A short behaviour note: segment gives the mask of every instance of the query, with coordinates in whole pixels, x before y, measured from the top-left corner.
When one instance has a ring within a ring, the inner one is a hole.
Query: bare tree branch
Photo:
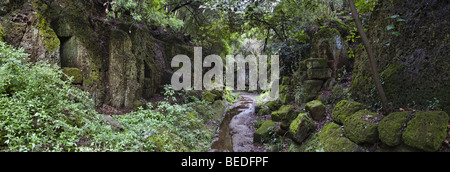
[[[365,33],[361,22],[359,18],[359,15],[356,8],[355,4],[353,0],[349,0],[352,13],[354,19],[357,27],[357,29],[361,37],[363,43],[367,52],[372,73],[376,88],[378,92],[379,96],[381,100],[382,106],[384,113],[388,114],[390,111],[390,109],[384,90],[380,81],[380,78],[378,73],[377,64],[373,55],[373,52],[368,39]]]

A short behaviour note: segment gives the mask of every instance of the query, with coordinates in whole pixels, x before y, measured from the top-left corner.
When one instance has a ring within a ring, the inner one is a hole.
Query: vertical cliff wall
[[[107,20],[104,6],[102,1],[92,0],[83,1],[73,0],[25,0],[11,1],[7,0],[0,3],[0,26],[3,30],[2,39],[9,44],[24,48],[26,52],[30,54],[29,61],[47,61],[51,63],[81,74],[81,76],[74,85],[91,93],[91,97],[95,100],[97,107],[105,103],[117,108],[132,108],[134,101],[141,98],[148,98],[159,92],[164,84],[169,84],[171,75],[173,71],[170,67],[170,59],[178,54],[184,54],[193,57],[193,48],[187,46],[183,40],[164,31],[159,27],[150,27],[140,24],[130,24]]]
[[[421,109],[428,109],[434,107],[441,108],[450,113],[450,69],[450,2],[439,0],[408,0],[398,1],[380,0],[369,18],[368,35],[378,63],[378,68],[388,99],[394,108],[405,107],[411,107]],[[351,90],[352,96],[359,101],[377,106],[379,105],[376,100],[379,100],[376,93],[369,70],[367,56],[362,47],[357,54]]]

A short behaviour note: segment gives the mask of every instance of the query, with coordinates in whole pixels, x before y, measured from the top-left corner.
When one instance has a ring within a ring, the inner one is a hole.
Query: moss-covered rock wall
[[[447,1],[431,0],[405,0],[403,1],[379,1],[369,19],[368,34],[375,56],[378,62],[378,68],[388,100],[395,108],[404,107],[409,107],[426,110],[431,108],[442,109],[450,114],[450,70],[450,40],[450,5]],[[356,55],[355,66],[351,90],[352,95],[356,100],[364,103],[370,106],[379,107],[378,99],[375,87],[373,83],[368,64],[367,56],[362,47]]]
[[[170,66],[170,59],[178,54],[185,54],[193,58],[193,48],[191,48],[175,34],[164,31],[161,27],[149,27],[143,24],[131,24],[108,20],[106,18],[105,8],[101,2],[92,0],[83,1],[71,0],[66,1],[56,0],[51,1],[35,0],[30,0],[19,3],[8,1],[0,3],[0,39],[16,47],[23,47],[30,56],[30,61],[47,61],[65,68],[78,68],[82,75],[80,87],[84,90],[90,92],[97,105],[108,104],[118,108],[125,108],[132,109],[134,101],[143,97],[148,98],[161,91],[164,84],[169,84],[173,71]]]

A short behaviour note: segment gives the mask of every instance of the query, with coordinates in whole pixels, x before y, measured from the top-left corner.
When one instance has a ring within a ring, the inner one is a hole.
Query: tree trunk
[[[349,0],[350,6],[354,20],[355,20],[356,26],[359,33],[368,55],[370,68],[372,73],[375,85],[379,95],[379,97],[381,101],[383,110],[385,114],[389,114],[390,110],[386,96],[379,77],[376,60],[375,59],[373,55],[373,51],[372,50],[368,39],[365,33],[361,22],[359,18],[359,15],[356,8],[355,4],[353,0]]]

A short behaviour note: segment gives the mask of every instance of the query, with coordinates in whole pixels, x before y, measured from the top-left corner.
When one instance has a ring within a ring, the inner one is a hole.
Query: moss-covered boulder
[[[382,116],[377,114],[378,113],[371,112],[367,110],[361,110],[350,116],[345,119],[344,124],[344,130],[346,137],[347,137],[352,141],[358,144],[371,144],[375,143],[378,139],[378,123],[382,118]]]
[[[307,69],[321,69],[328,68],[327,60],[324,58],[312,58],[305,60],[305,64]]]
[[[286,93],[285,97],[282,98],[284,102],[290,102],[287,100],[293,98],[296,104],[301,105],[313,100],[318,95],[318,91],[322,88],[325,78],[329,78],[328,71],[330,70],[327,66],[326,60],[322,58],[314,58],[306,60],[299,62],[299,68],[293,75],[291,81],[290,89],[294,91],[293,93]],[[310,77],[308,75],[308,69],[309,73]],[[318,72],[314,72],[317,70]]]
[[[217,96],[217,95],[212,93],[209,91],[205,91],[202,97],[202,101],[203,99],[204,101],[213,103],[215,100]]]
[[[298,114],[297,118],[293,120],[291,124],[290,123],[289,132],[291,133],[293,140],[299,143],[303,142],[314,130],[315,128],[315,124],[309,116],[305,113],[302,113]]]
[[[258,110],[257,115],[259,116],[270,115],[272,111],[266,106],[262,106],[261,109]]]
[[[323,69],[308,69],[307,71],[307,75],[309,80],[327,80],[327,79],[331,78],[332,74],[332,70],[329,68],[325,68]]]
[[[297,118],[298,114],[301,113],[306,113],[302,110],[300,109],[294,109],[294,111],[288,115],[288,117],[281,120],[280,127],[282,129],[288,131],[290,127],[290,125],[295,118]]]
[[[340,68],[347,62],[348,56],[347,45],[344,38],[342,37],[340,32],[336,29],[332,27],[328,26],[321,26],[318,31],[314,35],[311,42],[312,53],[311,56],[317,57],[325,59],[329,64],[329,66],[332,70],[332,76],[336,76],[336,71]]]
[[[279,100],[275,100],[273,101],[269,101],[266,105],[271,111],[275,111],[280,108],[281,105],[280,104]]]
[[[313,135],[310,140],[306,141],[300,148],[299,151],[306,152],[314,152],[318,151],[327,152],[360,152],[364,151],[364,149],[344,136],[344,132],[342,127],[337,124],[333,122],[325,124],[321,131]]]
[[[335,122],[339,124],[343,124],[344,120],[349,116],[350,116],[360,110],[364,109],[364,105],[360,103],[356,102],[352,102],[347,100],[342,100],[337,104],[333,110],[332,114],[332,118],[334,121]]]
[[[406,124],[407,121],[410,114],[410,112],[395,112],[390,114],[381,120],[378,127],[379,137],[382,142],[387,145],[392,147],[400,145],[402,142],[402,130]]]
[[[283,105],[280,109],[271,113],[271,119],[274,121],[280,122],[284,119],[291,119],[291,121],[294,117],[295,119],[294,108],[292,105]]]
[[[266,120],[255,132],[253,138],[253,142],[256,143],[263,143],[269,141],[271,136],[275,133],[275,128],[278,126],[272,121],[270,120]]]
[[[312,101],[306,104],[305,110],[311,115],[312,119],[317,120],[315,121],[320,121],[322,119],[326,116],[325,109],[326,111],[325,106],[321,101],[317,100],[313,101]]]
[[[296,88],[294,97],[295,99],[295,103],[300,105],[308,102],[314,100],[314,98],[319,94],[317,94],[320,89],[321,89],[324,82],[321,80],[305,80],[305,81],[301,83],[299,87]]]
[[[346,97],[344,96],[346,96],[348,92],[348,88],[344,88],[338,84],[336,85],[332,88],[332,91],[331,100],[340,100],[344,98]]]
[[[69,77],[73,77],[72,83],[75,84],[82,84],[83,82],[83,76],[81,71],[77,68],[63,68],[63,73]],[[66,80],[69,79],[64,76],[63,77],[63,80]]]
[[[412,120],[407,123],[407,127],[405,131],[402,136],[403,141],[408,145],[425,151],[437,151],[440,147],[445,139],[447,135],[447,127],[449,118],[447,113],[441,111],[436,112],[416,112],[415,116]]]

